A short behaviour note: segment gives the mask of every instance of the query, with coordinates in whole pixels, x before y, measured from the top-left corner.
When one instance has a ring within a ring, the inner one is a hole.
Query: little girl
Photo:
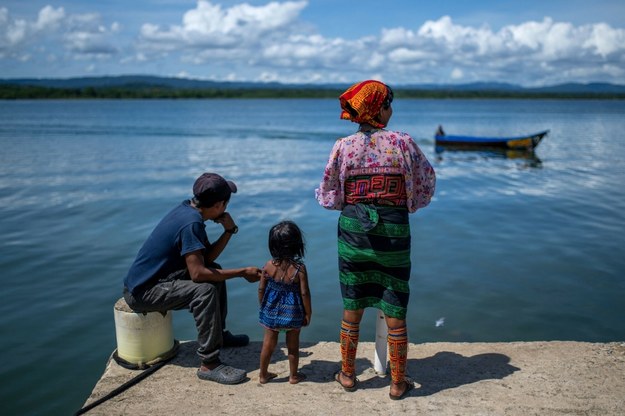
[[[269,233],[268,245],[272,259],[268,261],[263,268],[263,276],[259,282],[258,296],[260,304],[259,320],[261,325],[265,328],[260,360],[259,383],[264,384],[276,377],[275,373],[268,372],[269,363],[278,341],[278,332],[286,332],[286,341],[290,371],[289,382],[295,384],[303,380],[305,375],[298,372],[299,354],[299,336],[301,327],[309,325],[311,320],[311,301],[306,268],[302,261],[305,249],[301,231],[293,221],[283,221],[273,226]]]

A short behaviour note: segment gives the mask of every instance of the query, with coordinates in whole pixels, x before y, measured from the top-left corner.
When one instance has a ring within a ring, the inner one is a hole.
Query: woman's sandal
[[[334,380],[339,383],[346,392],[353,392],[357,390],[358,386],[358,379],[355,377],[353,377],[353,384],[350,386],[344,386],[340,379],[340,375],[342,374],[347,378],[352,379],[352,377],[350,377],[344,373],[343,373],[341,369],[334,374]]]
[[[410,379],[406,377],[403,382],[407,385],[406,386],[405,390],[399,395],[393,395],[389,392],[389,398],[392,400],[401,400],[406,397],[409,392],[415,388],[415,382]]]

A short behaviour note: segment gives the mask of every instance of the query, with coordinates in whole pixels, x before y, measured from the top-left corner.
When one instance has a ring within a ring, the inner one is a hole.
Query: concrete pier
[[[354,393],[345,392],[333,379],[333,373],[339,369],[339,345],[333,342],[303,343],[300,356],[300,370],[308,376],[304,382],[293,386],[288,383],[288,365],[285,346],[280,342],[269,369],[278,374],[278,378],[264,385],[258,384],[258,368],[261,343],[255,342],[244,348],[222,350],[222,361],[248,370],[249,381],[233,386],[226,386],[196,378],[198,363],[195,342],[182,342],[177,356],[149,377],[89,411],[88,415],[247,415],[388,415],[392,414],[549,416],[554,415],[623,415],[625,411],[625,342],[607,343],[555,342],[477,343],[439,343],[409,344],[408,373],[416,381],[416,388],[402,401],[391,401],[388,397],[389,377],[376,374],[374,368],[375,342],[359,343],[357,363],[359,389]],[[103,375],[86,401],[86,405],[104,396],[137,375],[141,371],[125,369],[110,359]]]

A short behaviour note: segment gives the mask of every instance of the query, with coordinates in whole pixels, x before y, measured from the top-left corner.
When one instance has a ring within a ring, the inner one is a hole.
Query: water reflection
[[[471,148],[451,146],[435,145],[436,161],[440,163],[446,160],[456,160],[460,159],[464,160],[479,159],[509,159],[525,161],[524,165],[530,167],[542,167],[542,161],[533,150],[525,150],[482,147],[478,148]]]

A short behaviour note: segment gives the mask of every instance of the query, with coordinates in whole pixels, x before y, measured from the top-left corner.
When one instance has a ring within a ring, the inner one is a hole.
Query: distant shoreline
[[[0,99],[5,100],[40,99],[303,99],[336,98],[342,93],[344,89],[324,88],[274,88],[270,87],[230,88],[176,88],[148,85],[137,85],[102,87],[89,87],[65,88],[12,84],[1,84],[0,89]],[[441,89],[433,90],[398,88],[394,92],[397,98],[428,99],[581,99],[604,100],[625,100],[625,93],[611,92],[539,92],[517,91],[481,90],[449,90]]]

